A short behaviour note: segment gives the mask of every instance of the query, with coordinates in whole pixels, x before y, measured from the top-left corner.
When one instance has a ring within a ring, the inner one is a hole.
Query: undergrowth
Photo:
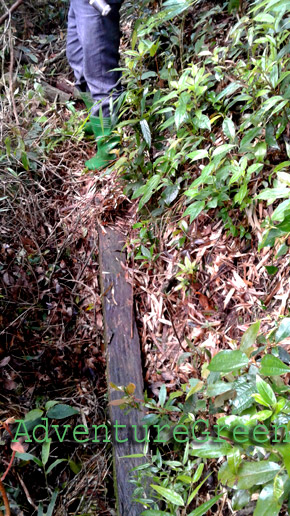
[[[116,166],[127,182],[126,193],[134,199],[139,199],[139,211],[147,217],[147,208],[153,217],[158,217],[171,210],[193,222],[201,212],[222,218],[225,227],[235,236],[256,240],[247,218],[249,211],[258,210],[261,202],[268,207],[268,215],[264,223],[264,237],[258,247],[275,244],[277,237],[282,246],[280,252],[287,252],[286,242],[289,234],[289,175],[286,171],[289,166],[290,149],[288,141],[290,106],[289,73],[289,5],[282,1],[255,1],[244,6],[242,12],[235,9],[234,2],[221,2],[217,5],[199,0],[189,2],[165,2],[157,12],[149,15],[141,11],[133,32],[130,50],[125,51],[125,66],[121,69],[128,88],[121,111],[122,117],[119,129],[129,125],[131,129],[125,139],[125,151]],[[147,250],[145,258],[149,258],[151,251]]]
[[[90,190],[90,176],[82,176],[83,158],[86,154],[81,125],[85,114],[70,103],[62,105],[47,98],[45,82],[54,83],[59,75],[66,73],[64,25],[67,15],[68,2],[56,0],[46,5],[24,3],[1,28],[1,113],[0,186],[1,190],[0,303],[1,310],[0,323],[0,447],[1,459],[0,476],[8,498],[11,514],[57,515],[74,514],[110,514],[109,508],[114,506],[113,482],[111,476],[111,455],[109,446],[96,443],[88,448],[73,438],[71,431],[60,442],[53,424],[82,424],[87,421],[101,425],[106,419],[106,384],[103,353],[101,304],[98,290],[97,235],[95,225],[96,210]],[[17,420],[24,420],[30,431],[43,423],[42,418],[48,418],[50,438],[46,441],[40,427],[35,442],[24,443],[25,436],[12,443],[18,425]],[[1,495],[0,511],[8,510]]]
[[[289,118],[290,114],[289,61],[290,11],[289,2],[282,0],[256,0],[252,2],[210,2],[198,0],[176,2],[168,0],[148,11],[140,8],[128,49],[124,54],[124,64],[121,68],[127,89],[121,100],[121,119],[117,128],[123,135],[124,151],[115,165],[125,182],[125,192],[133,200],[139,201],[133,236],[128,242],[128,251],[139,269],[158,276],[158,261],[165,248],[164,221],[176,220],[175,231],[168,248],[183,251],[184,260],[177,264],[175,278],[179,283],[174,290],[185,292],[190,302],[198,267],[187,252],[192,234],[189,228],[201,217],[221,221],[225,232],[240,240],[241,247],[248,240],[255,254],[269,246],[273,262],[267,269],[270,275],[278,271],[273,261],[289,253],[290,215],[290,174]],[[162,384],[157,398],[144,398],[148,413],[143,420],[151,437],[152,453],[145,447],[146,464],[138,468],[136,498],[147,507],[143,516],[222,514],[234,513],[274,516],[289,513],[289,390],[287,382],[289,371],[289,355],[285,349],[290,333],[289,317],[268,334],[259,333],[260,322],[254,323],[239,341],[231,340],[230,349],[217,353],[186,340],[189,349],[184,354],[192,363],[196,375],[176,390]],[[124,407],[134,402],[134,395],[124,393]],[[144,486],[149,482],[151,489],[144,495]],[[260,228],[261,214],[266,214]]]
[[[199,375],[168,395],[165,384],[160,388],[158,400],[145,396],[144,405],[149,413],[142,420],[145,463],[136,468],[136,499],[148,508],[141,514],[145,516],[167,516],[181,514],[200,516],[208,512],[227,514],[246,508],[246,515],[249,507],[253,516],[289,514],[290,472],[289,454],[290,448],[289,387],[282,377],[289,374],[290,355],[284,350],[283,341],[290,336],[290,318],[286,318],[267,335],[260,333],[260,321],[251,325],[242,337],[240,345],[233,343],[233,349],[220,351],[211,360],[203,350],[197,348],[193,354]],[[134,392],[129,393],[124,389],[123,407],[135,406]],[[144,495],[144,485],[150,486]],[[147,450],[150,442],[151,453]]]

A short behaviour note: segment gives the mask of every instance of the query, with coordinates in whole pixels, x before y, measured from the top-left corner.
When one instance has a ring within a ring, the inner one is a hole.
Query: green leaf
[[[244,367],[248,365],[249,360],[246,354],[239,350],[226,350],[220,352],[216,355],[214,357],[211,361],[208,367],[209,371],[217,372],[228,373]]]
[[[198,482],[198,481],[200,478],[202,474],[204,467],[204,463],[200,463],[192,479],[192,483]]]
[[[269,384],[263,380],[258,376],[256,378],[256,383],[257,389],[260,395],[263,400],[269,407],[273,407],[276,403],[277,402],[275,394],[273,390]]]
[[[284,318],[281,323],[278,329],[275,334],[275,339],[276,343],[278,343],[284,339],[290,337],[290,318]]]
[[[47,415],[48,418],[55,419],[63,419],[73,415],[79,414],[78,410],[68,405],[64,404],[57,404],[48,410]]]
[[[269,275],[275,275],[278,271],[279,270],[278,267],[274,266],[265,266],[266,269]]]
[[[145,425],[151,426],[152,425],[157,424],[159,420],[159,416],[156,414],[146,414],[142,419],[142,424]]]
[[[140,516],[170,516],[170,513],[162,511],[149,509],[150,510],[146,510],[140,514],[142,515]]]
[[[223,122],[223,131],[226,137],[230,140],[234,140],[236,134],[234,122],[229,118],[225,118]]]
[[[279,106],[279,109],[282,109],[283,105],[286,105],[287,101],[283,101],[283,97],[279,96],[273,96],[265,101],[262,107],[263,112],[265,112],[269,111],[269,110],[280,102]],[[276,111],[276,107],[275,110],[273,110],[271,114],[273,115]]]
[[[207,385],[207,395],[211,397],[214,397],[227,392],[233,390],[235,387],[233,383],[228,383],[220,381],[215,383]]]
[[[253,405],[253,400],[252,396],[256,391],[256,386],[254,382],[248,382],[246,378],[240,376],[235,383],[235,387],[237,394],[236,398],[233,401],[233,414],[239,414],[247,408]]]
[[[275,22],[275,18],[269,14],[265,13],[259,13],[254,19],[255,22],[269,23],[271,24]]]
[[[235,474],[229,466],[228,461],[227,461],[223,463],[219,469],[218,474],[218,479],[220,483],[225,485],[229,487],[233,487],[236,482],[237,478],[236,472]]]
[[[213,505],[217,503],[217,502],[222,496],[222,492],[221,494],[214,497],[208,501],[199,506],[199,507],[190,513],[189,516],[203,516]]]
[[[166,188],[162,194],[162,198],[164,198],[165,203],[169,206],[176,198],[178,195],[180,188],[181,187],[177,184],[173,184],[175,185],[170,185],[166,187]]]
[[[131,41],[131,46],[132,50],[134,50],[136,45],[137,39],[137,30],[136,27],[133,31]]]
[[[28,157],[26,152],[24,151],[23,151],[21,156],[21,160],[24,168],[27,172],[30,168],[30,165]]]
[[[284,443],[282,444],[275,444],[273,445],[276,450],[280,453],[283,458],[283,461],[289,477],[290,477],[290,444]]]
[[[159,396],[159,403],[161,407],[163,407],[167,396],[167,391],[166,386],[167,385],[163,384],[160,389]]]
[[[228,7],[228,11],[231,15],[232,12],[240,7],[240,0],[229,0]]]
[[[225,456],[231,451],[232,445],[225,441],[222,443],[215,443],[211,441],[206,442],[201,444],[194,440],[191,446],[190,454],[196,457],[205,458],[217,458]],[[202,436],[203,439],[206,436]]]
[[[289,372],[290,371],[290,367],[289,367],[283,363],[280,359],[272,355],[268,354],[263,357],[261,361],[261,365],[260,374],[264,375],[265,376],[277,376],[285,374]]]
[[[179,102],[175,112],[175,116],[174,117],[175,123],[177,130],[178,130],[181,124],[186,120],[187,116],[187,105],[186,100],[183,100],[182,96],[179,100]]]
[[[38,458],[33,455],[29,453],[22,453],[16,452],[16,454],[15,456],[20,459],[26,461],[32,460],[33,461],[40,467],[42,467],[42,462]]]
[[[151,484],[151,487],[160,494],[160,495],[171,503],[178,506],[184,506],[184,502],[181,496],[177,493],[171,489],[166,488],[157,485]]]
[[[134,454],[126,455],[119,456],[120,460],[122,458],[141,458],[145,457],[144,453],[138,453]]]
[[[270,246],[270,247],[274,246],[276,238],[278,238],[285,235],[285,233],[276,228],[272,228],[270,231],[266,231],[265,235],[263,237],[262,241],[259,245],[259,250],[265,247]]]
[[[242,86],[240,83],[232,82],[221,92],[217,95],[216,100],[218,101],[225,97],[230,95],[236,91],[238,91],[236,90],[242,87]]]
[[[150,251],[151,250],[148,250],[145,246],[141,245],[141,250],[142,254],[144,257],[149,259],[150,261],[152,257]]]
[[[275,516],[279,515],[282,504],[278,503],[278,501],[274,494],[273,489],[273,485],[266,485],[262,490],[259,496],[255,509],[254,516],[269,516],[267,515]]]
[[[281,468],[279,464],[269,461],[262,461],[256,462],[244,462],[241,466],[238,471],[238,482],[237,487],[240,489],[249,489],[256,485],[260,485],[265,484],[274,478],[275,476]]]
[[[290,215],[287,214],[285,217],[285,218],[279,225],[278,223],[277,229],[281,231],[285,231],[283,232],[288,233],[290,232]]]
[[[273,171],[274,173],[279,172],[282,168],[282,170],[284,169],[288,170],[287,169],[290,165],[290,161],[284,161],[280,163],[278,163],[280,164],[276,166]]]
[[[202,481],[193,491],[189,496],[186,505],[188,506],[192,501],[195,497],[202,486],[207,480],[211,475],[211,473],[209,473]]]
[[[252,416],[251,415],[251,420],[253,420],[264,421],[268,419],[272,416],[273,412],[272,410],[263,410],[258,412]],[[260,398],[262,399],[261,396]]]
[[[196,384],[191,387],[187,393],[186,398],[187,401],[191,396],[197,392],[199,392],[203,387],[203,383],[202,381],[198,381]]]
[[[192,481],[191,477],[187,475],[179,475],[175,478],[185,484],[190,485]]]
[[[41,501],[38,506],[38,509],[37,516],[43,516],[43,505]]]
[[[73,461],[74,460],[70,460],[69,459],[68,464],[70,468],[73,473],[77,474],[81,471],[82,467],[82,465]]]
[[[219,146],[213,151],[212,156],[212,157],[219,156],[219,155],[228,153],[229,151],[235,147],[235,145],[233,144],[224,144]]]
[[[267,188],[261,192],[257,195],[257,199],[268,200],[270,204],[271,203],[278,199],[282,198],[289,197],[290,193],[290,189],[286,187],[278,187],[276,188]]]
[[[152,77],[157,77],[157,73],[153,71],[146,71],[148,72],[144,72],[141,77],[141,80],[145,80]]]
[[[236,475],[237,472],[242,460],[241,454],[239,448],[235,447],[233,447],[231,451],[229,453],[227,457],[229,467],[232,472],[232,473]]]
[[[187,158],[190,158],[192,162],[203,159],[208,157],[208,151],[204,149],[202,149],[194,151],[187,155]]]
[[[151,133],[147,120],[144,119],[140,121],[141,130],[144,138],[149,148],[151,147]]]
[[[259,135],[261,134],[261,128],[257,127],[254,128],[249,130],[246,134],[242,139],[240,143],[240,152],[242,152],[247,149],[249,145],[252,141],[255,138]]]
[[[161,178],[160,174],[156,174],[151,177],[147,182],[144,189],[144,193],[139,203],[138,207],[139,211],[150,199],[151,198],[160,182],[160,178]]]
[[[46,402],[45,406],[45,410],[48,410],[57,404],[58,404],[58,401],[52,400],[50,400]]]
[[[260,327],[260,321],[257,321],[257,322],[251,325],[246,331],[243,335],[241,340],[240,351],[244,352],[248,357],[251,355]]]
[[[46,474],[48,474],[59,464],[63,462],[65,462],[68,460],[66,459],[59,459],[55,460],[48,468],[47,467]]]
[[[51,498],[51,500],[48,507],[46,516],[53,516],[53,512],[55,505],[58,494],[58,492],[59,491],[55,490]]]
[[[256,402],[256,403],[260,404],[269,408],[269,407],[268,403],[266,403],[260,394],[256,393],[255,392],[252,396]]]
[[[282,497],[282,496],[284,492],[284,483],[281,476],[277,475],[276,476],[274,479],[274,483],[273,490],[274,498],[277,500]]]
[[[41,417],[43,414],[44,413],[43,410],[38,409],[34,409],[30,411],[25,415],[25,419],[24,420],[25,422],[30,421],[34,421],[37,419],[41,418]]]
[[[202,114],[202,115],[199,116],[194,118],[193,123],[197,125],[198,128],[203,129],[208,129],[210,132],[211,128],[211,123],[209,118],[208,117],[208,116]]]
[[[43,443],[42,446],[41,456],[43,465],[45,466],[47,464],[49,457],[51,443],[51,439],[47,440],[49,441]]]
[[[266,142],[258,142],[253,149],[253,152],[258,162],[264,161],[263,160],[267,153],[267,146]]]
[[[230,179],[229,183],[230,185],[236,182],[239,182],[240,178],[244,176],[245,174],[245,169],[244,171],[241,167],[235,166],[233,166],[233,174],[231,178]]]
[[[247,490],[237,490],[234,495],[232,499],[232,509],[235,511],[237,511],[245,507],[250,501],[250,496]]]
[[[290,174],[285,172],[282,170],[277,173],[277,177],[278,177],[280,183],[284,183],[288,186],[290,186]]]
[[[241,204],[247,194],[248,190],[247,183],[245,180],[243,184],[242,184],[234,198],[234,202]]]
[[[189,206],[184,213],[183,216],[185,216],[189,215],[190,217],[190,223],[197,218],[197,217],[205,207],[205,201],[196,201]]]
[[[289,251],[289,248],[288,247],[284,242],[279,248],[275,257],[275,258],[279,258],[278,257],[286,255]]]

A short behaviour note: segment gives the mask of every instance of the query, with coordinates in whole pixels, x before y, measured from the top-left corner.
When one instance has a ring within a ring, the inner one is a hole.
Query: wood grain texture
[[[117,230],[106,227],[106,234],[99,228],[99,244],[100,278],[103,303],[104,336],[107,359],[107,373],[109,400],[117,399],[122,397],[122,393],[112,390],[109,386],[109,381],[121,386],[125,386],[132,382],[136,387],[135,396],[143,399],[143,376],[141,362],[140,344],[135,321],[133,315],[133,304],[132,286],[125,280],[125,271],[120,262],[125,263],[125,256],[122,250],[124,243],[124,238]],[[140,422],[144,414],[137,410],[133,410],[127,415],[118,406],[109,406],[110,418],[113,426],[117,420],[119,424],[126,425],[125,429],[119,430],[119,439],[128,439],[126,443],[118,443],[113,437],[113,429],[112,429],[115,483],[119,516],[139,516],[144,510],[141,504],[131,503],[131,497],[135,485],[129,482],[131,469],[145,462],[143,458],[125,459],[120,457],[131,454],[142,453],[144,444],[137,443],[130,429],[132,425],[142,426]],[[142,427],[138,433],[138,438],[142,439],[144,433]],[[133,338],[131,337],[133,328]]]
[[[42,80],[41,84],[43,88],[45,98],[52,102],[56,102],[62,104],[70,100],[71,96],[71,95],[54,87],[43,81]]]

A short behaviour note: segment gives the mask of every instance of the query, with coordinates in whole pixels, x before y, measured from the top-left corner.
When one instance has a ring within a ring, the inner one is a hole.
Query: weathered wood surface
[[[62,104],[70,100],[71,96],[71,95],[54,87],[43,81],[42,80],[41,84],[43,88],[45,98],[52,102],[56,102]]]
[[[140,344],[133,311],[133,304],[132,286],[125,280],[125,271],[120,264],[125,262],[125,256],[122,250],[124,243],[124,237],[116,230],[106,227],[106,235],[99,227],[99,245],[100,277],[103,302],[104,334],[107,358],[107,376],[110,401],[122,397],[122,393],[112,390],[109,386],[109,381],[120,386],[125,386],[132,382],[136,387],[135,396],[143,399],[143,378],[141,360]],[[112,427],[117,420],[119,424],[126,425],[126,429],[118,430],[119,440],[128,438],[127,442],[119,443],[113,438],[114,468],[117,503],[120,516],[139,516],[144,510],[141,504],[132,503],[131,498],[135,485],[129,482],[130,470],[143,462],[143,458],[125,459],[120,457],[131,454],[142,453],[144,444],[136,443],[130,430],[131,425],[142,426],[140,422],[144,414],[137,410],[133,410],[127,415],[119,407],[110,405],[110,416]],[[139,440],[143,438],[142,427],[138,433]]]

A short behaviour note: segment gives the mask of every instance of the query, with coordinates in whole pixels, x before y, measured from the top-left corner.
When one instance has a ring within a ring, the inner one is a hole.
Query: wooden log
[[[135,393],[137,397],[143,399],[143,376],[141,364],[141,355],[139,339],[133,311],[133,297],[132,286],[125,280],[125,272],[120,263],[125,263],[125,256],[122,250],[124,243],[124,238],[117,230],[106,227],[106,234],[99,227],[99,249],[100,279],[103,302],[104,337],[106,349],[107,363],[107,376],[109,396],[109,400],[117,399],[122,397],[122,393],[112,390],[109,385],[110,381],[119,386],[125,386],[132,382],[136,387]],[[135,485],[129,482],[131,469],[143,463],[144,458],[121,458],[121,456],[142,453],[144,444],[137,443],[131,430],[133,425],[141,426],[141,420],[145,413],[134,409],[127,415],[117,406],[109,406],[112,429],[116,422],[127,427],[117,432],[119,440],[128,438],[128,442],[120,443],[113,439],[114,470],[115,487],[117,500],[118,516],[139,516],[144,510],[141,504],[132,503],[131,498]],[[141,427],[137,439],[143,439],[144,431]]]
[[[52,102],[56,102],[61,103],[63,104],[71,99],[71,95],[62,91],[57,88],[54,87],[43,81],[42,80],[41,85],[43,88],[45,98]]]

